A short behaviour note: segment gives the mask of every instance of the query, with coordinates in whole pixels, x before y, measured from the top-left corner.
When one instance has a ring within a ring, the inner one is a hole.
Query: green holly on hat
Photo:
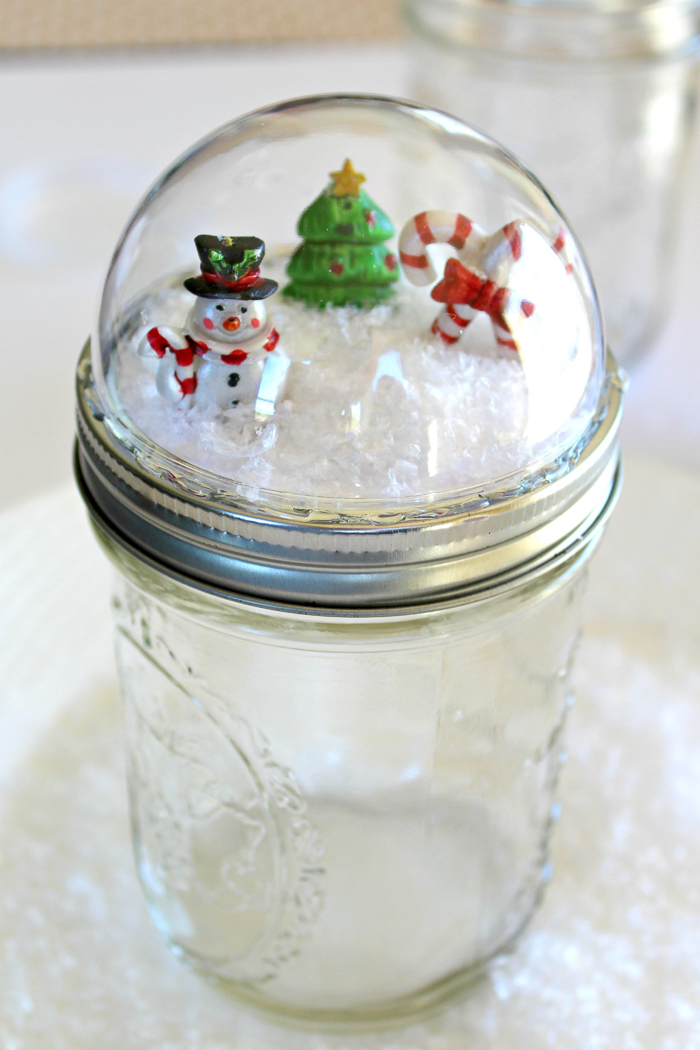
[[[200,235],[194,238],[200,261],[201,276],[185,279],[184,286],[195,295],[206,298],[234,298],[244,300],[254,300],[266,298],[278,288],[276,282],[261,277],[260,268],[265,252],[264,242],[259,237],[245,236],[224,236]]]
[[[286,270],[291,279],[283,294],[306,302],[310,306],[322,307],[329,303],[335,306],[355,305],[368,307],[373,306],[390,296],[399,274],[396,256],[383,245],[395,232],[390,219],[360,187],[366,177],[355,170],[350,160],[346,160],[342,169],[331,173],[331,183],[301,215],[297,229],[304,242],[294,252]]]

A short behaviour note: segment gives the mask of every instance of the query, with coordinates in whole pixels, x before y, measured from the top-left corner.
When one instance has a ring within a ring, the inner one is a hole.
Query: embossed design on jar
[[[136,637],[122,626],[117,633],[117,649],[126,705],[132,821],[139,872],[156,923],[175,949],[201,968],[236,981],[256,982],[272,980],[287,960],[298,954],[305,939],[310,936],[323,902],[323,848],[293,774],[274,760],[268,739],[231,710],[232,705],[199,689],[191,693],[153,657],[158,644],[147,602],[126,617]],[[148,637],[150,652],[143,647]]]

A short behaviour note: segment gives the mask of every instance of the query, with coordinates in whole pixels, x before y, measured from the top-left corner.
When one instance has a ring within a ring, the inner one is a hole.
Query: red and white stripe
[[[506,283],[512,265],[522,257],[523,249],[523,238],[527,228],[534,229],[547,241],[562,261],[567,275],[572,274],[574,258],[571,249],[570,239],[563,227],[558,230],[555,238],[551,241],[551,232],[529,220],[516,220],[507,224],[490,237],[485,240],[479,261],[480,268],[491,278],[502,284]]]
[[[525,224],[521,221],[514,221],[505,225],[485,241],[478,263],[480,270],[501,286],[506,286],[512,265],[522,257],[523,247],[523,228]]]
[[[449,345],[456,343],[480,310],[486,312],[491,320],[496,341],[500,346],[517,351],[517,343],[505,317],[505,310],[510,297],[508,287],[511,268],[522,257],[524,228],[535,225],[522,220],[511,221],[488,238],[482,229],[459,213],[442,211],[428,211],[415,216],[405,224],[399,239],[400,257],[405,275],[413,285],[424,286],[432,283],[437,275],[427,251],[429,244],[442,243],[454,246],[458,260],[470,266],[471,276],[484,282],[484,288],[489,285],[489,295],[463,296],[468,302],[448,302],[433,324],[431,331]],[[550,245],[563,261],[567,275],[573,271],[573,259],[569,251],[569,241],[565,231],[561,228]],[[536,308],[531,302],[522,301],[519,312],[526,318],[530,317]],[[494,297],[494,291],[498,293],[498,305]]]
[[[427,286],[435,280],[437,275],[427,251],[428,246],[435,243],[443,243],[454,247],[460,260],[475,259],[482,249],[486,238],[485,232],[468,218],[459,213],[440,210],[421,212],[408,221],[403,228],[399,240],[399,253],[404,273],[411,283],[418,286]]]
[[[451,345],[458,341],[464,331],[477,315],[477,310],[465,304],[447,304],[444,310],[438,315],[431,328],[432,333],[439,336],[445,344]]]
[[[491,319],[495,338],[498,345],[514,351],[518,351],[518,346],[514,339],[513,335],[504,318],[497,319],[493,317]]]
[[[173,389],[178,391],[181,400],[193,395],[197,388],[197,358],[207,353],[208,349],[205,344],[197,341],[177,329],[166,326],[152,327],[147,333],[140,347],[140,353],[144,354],[150,352],[154,353],[161,360],[168,354],[172,354],[175,360],[172,369]]]

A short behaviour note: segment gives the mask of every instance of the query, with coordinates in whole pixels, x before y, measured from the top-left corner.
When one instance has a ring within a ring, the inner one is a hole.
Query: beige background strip
[[[371,39],[392,37],[398,30],[398,0],[0,0],[0,49],[49,48],[192,43],[290,41],[333,39]]]

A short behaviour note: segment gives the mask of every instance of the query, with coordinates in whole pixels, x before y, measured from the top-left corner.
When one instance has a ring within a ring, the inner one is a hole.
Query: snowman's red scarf
[[[203,357],[212,350],[204,341],[197,341],[188,335],[184,336],[188,346],[181,349],[174,348],[155,326],[146,333],[149,344],[159,358],[163,358],[167,351],[173,352],[179,367],[188,368],[192,366],[195,356]],[[228,365],[241,365],[249,356],[247,351],[240,349],[236,349],[221,357],[222,362]],[[279,340],[279,334],[273,326],[270,331],[262,347],[268,353],[274,350]],[[196,377],[193,377],[195,385],[196,390]]]
[[[236,365],[242,364],[249,356],[248,352],[241,349],[236,349],[229,353],[221,356],[222,363]],[[271,328],[265,341],[262,345],[262,349],[269,353],[275,348],[279,340],[279,334],[275,328]]]

